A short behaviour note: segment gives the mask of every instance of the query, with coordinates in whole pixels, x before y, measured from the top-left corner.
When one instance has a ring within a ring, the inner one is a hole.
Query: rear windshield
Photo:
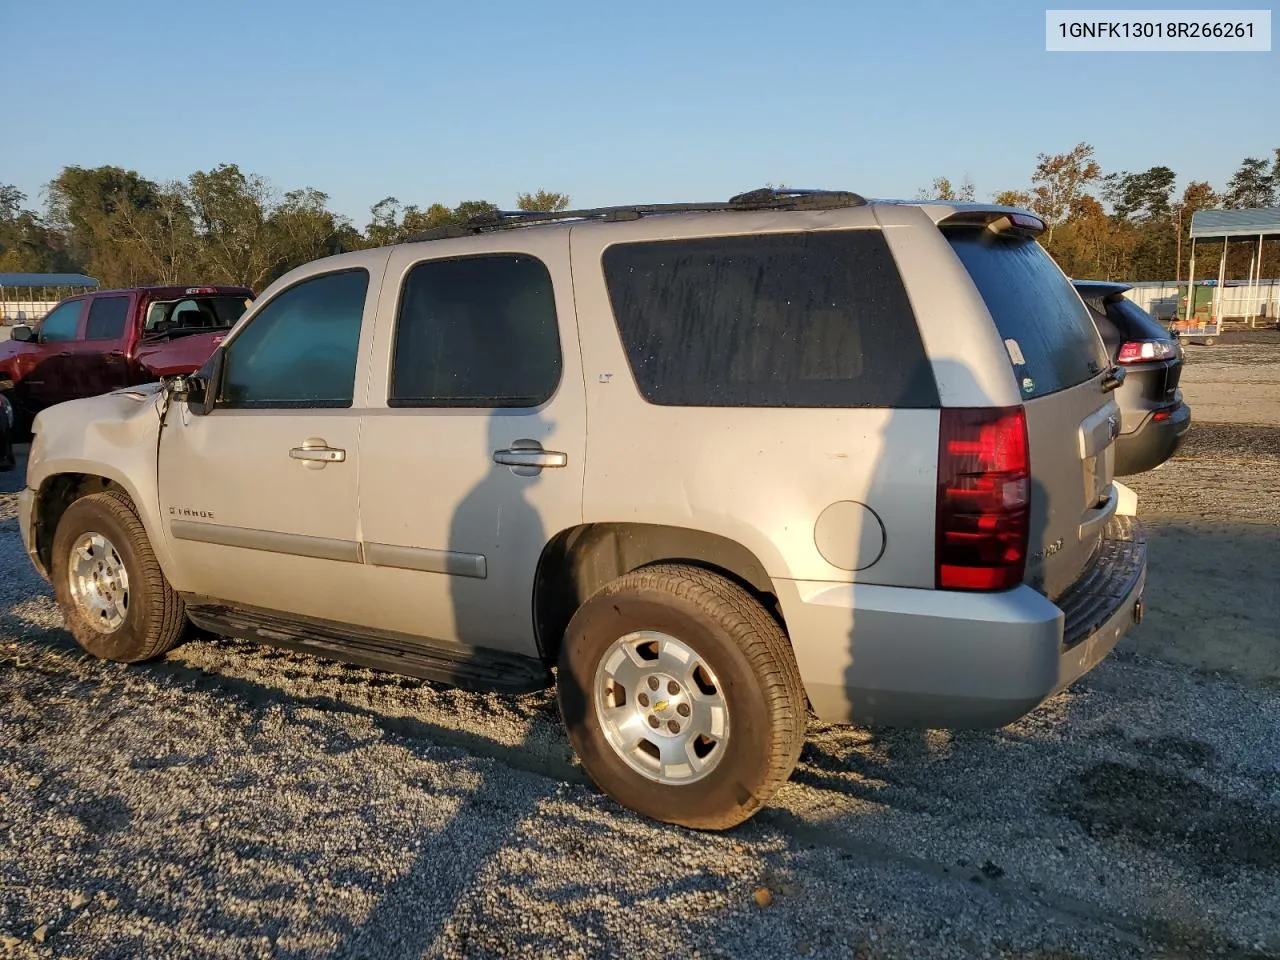
[[[1130,338],[1137,339],[1169,340],[1173,337],[1166,328],[1160,325],[1150,314],[1128,298],[1120,298],[1107,304],[1109,314]]]
[[[1109,363],[1088,310],[1071,284],[1040,245],[1033,240],[1001,238],[984,231],[948,231],[947,238],[981,294],[1004,342],[1025,399],[1050,394],[1091,380]]]
[[[633,375],[643,396],[653,404],[692,406],[817,407],[937,407],[937,389],[899,272],[880,230],[843,230],[768,234],[617,244],[604,251],[603,266],[611,303]]]
[[[231,328],[245,311],[251,301],[245,296],[224,295],[188,297],[178,300],[153,302],[149,308],[144,330],[149,334],[159,334],[179,329],[188,332],[199,330]]]

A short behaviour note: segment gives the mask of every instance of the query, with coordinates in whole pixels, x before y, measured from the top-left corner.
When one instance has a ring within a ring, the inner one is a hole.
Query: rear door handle
[[[324,467],[327,463],[336,462],[344,462],[346,457],[346,451],[342,449],[331,447],[322,438],[308,438],[299,446],[290,449],[289,456],[294,459],[304,461],[305,465],[314,469]]]
[[[536,468],[562,468],[568,465],[568,455],[562,452],[544,450],[540,447],[516,447],[494,451],[493,458],[494,463],[515,467]]]

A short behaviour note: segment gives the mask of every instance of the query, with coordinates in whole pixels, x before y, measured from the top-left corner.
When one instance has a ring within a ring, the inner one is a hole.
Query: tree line
[[[1080,143],[1062,155],[1039,154],[1028,187],[999,191],[992,196],[993,202],[1030,209],[1043,217],[1047,228],[1040,240],[1069,275],[1081,278],[1131,281],[1187,279],[1192,215],[1198,210],[1280,207],[1280,147],[1270,160],[1247,156],[1221,190],[1204,181],[1192,181],[1176,194],[1177,176],[1172,168],[1162,165],[1139,171],[1104,172],[1089,143]],[[1252,243],[1234,241],[1228,248],[1227,279],[1247,279],[1257,240]],[[967,179],[958,186],[941,176],[918,197],[973,201],[976,190]],[[1216,279],[1223,243],[1196,241],[1196,277]],[[1263,277],[1280,277],[1280,237],[1264,241]]]
[[[26,195],[11,185],[0,184],[0,272],[84,272],[108,287],[195,282],[237,284],[260,290],[291,268],[329,254],[398,242],[422,230],[461,222],[498,206],[485,200],[465,201],[452,207],[437,203],[422,207],[387,197],[372,206],[368,223],[362,229],[328,208],[329,195],[311,186],[277,193],[264,177],[242,171],[236,164],[222,164],[208,171],[198,171],[181,181],[159,183],[117,166],[89,168],[68,165],[47,187],[44,213],[28,209]],[[517,196],[518,209],[554,211],[568,208],[568,195],[540,190]]]
[[[293,267],[328,254],[398,242],[428,228],[459,223],[498,206],[484,199],[422,206],[387,197],[373,205],[363,228],[329,208],[329,195],[311,186],[279,192],[264,177],[242,171],[237,164],[223,164],[176,181],[158,182],[118,166],[67,166],[46,186],[44,211],[29,209],[27,197],[14,186],[0,184],[0,272],[84,272],[110,287],[193,282],[240,284],[259,290]],[[1170,166],[1104,173],[1088,143],[1080,143],[1065,154],[1039,154],[1027,187],[995,192],[993,201],[1029,208],[1043,217],[1048,227],[1041,241],[1071,276],[1136,281],[1187,277],[1191,214],[1200,209],[1280,206],[1280,147],[1270,161],[1248,156],[1222,189],[1198,180],[1175,194],[1176,174]],[[977,197],[973,182],[938,177],[919,197],[971,201]],[[567,209],[571,199],[564,193],[542,190],[517,196],[517,209],[551,211]],[[1198,276],[1215,276],[1221,244],[1197,243]],[[1227,276],[1235,280],[1247,277],[1250,252],[1244,244],[1231,245]],[[1280,275],[1280,241],[1273,241],[1264,257],[1264,271]]]

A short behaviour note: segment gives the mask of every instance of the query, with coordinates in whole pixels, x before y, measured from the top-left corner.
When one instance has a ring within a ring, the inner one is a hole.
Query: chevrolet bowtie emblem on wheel
[[[654,706],[655,712],[661,712],[666,710],[669,705],[669,700],[659,700]]]

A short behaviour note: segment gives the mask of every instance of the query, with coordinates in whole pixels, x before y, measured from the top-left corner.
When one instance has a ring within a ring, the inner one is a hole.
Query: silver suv
[[[475,689],[527,691],[555,683],[569,739],[592,779],[618,801],[651,817],[699,828],[726,828],[747,819],[789,776],[801,751],[809,709],[822,721],[946,727],[1002,725],[1018,718],[1092,668],[1139,617],[1147,564],[1132,494],[1112,481],[1119,381],[1079,295],[1035,239],[1044,225],[1028,212],[995,206],[867,201],[851,193],[759,190],[716,204],[614,208],[539,215],[502,214],[410,243],[338,255],[291,271],[265,291],[196,376],[57,405],[37,418],[20,521],[30,558],[51,581],[70,633],[91,654],[128,663],[160,656],[180,640],[186,625]]]

